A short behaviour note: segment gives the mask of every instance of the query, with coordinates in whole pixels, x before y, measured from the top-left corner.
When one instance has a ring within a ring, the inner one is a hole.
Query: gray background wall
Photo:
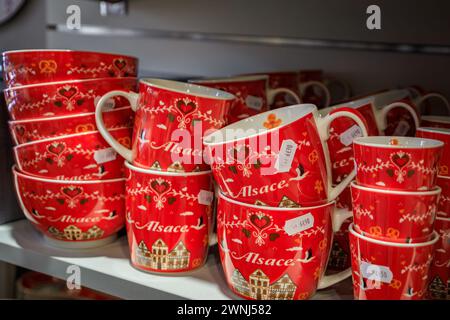
[[[137,37],[114,35],[93,36],[74,32],[70,33],[44,29],[47,25],[64,26],[67,18],[66,9],[69,4],[78,4],[81,8],[81,22],[83,27],[97,26],[130,30],[153,30],[214,33],[221,34],[338,40],[450,45],[450,2],[445,0],[415,1],[375,1],[357,0],[351,1],[317,0],[226,0],[130,0],[128,16],[100,17],[98,1],[90,0],[29,0],[25,10],[15,20],[0,28],[0,49],[7,49],[45,47],[114,51],[138,56],[141,61],[141,75],[158,74],[169,76],[209,76],[281,69],[322,68],[329,73],[349,80],[357,93],[400,85],[419,84],[445,93],[450,96],[447,75],[450,70],[450,56],[394,53],[285,46],[276,46],[149,37]],[[382,8],[382,30],[370,31],[365,27],[367,5],[376,3]]]

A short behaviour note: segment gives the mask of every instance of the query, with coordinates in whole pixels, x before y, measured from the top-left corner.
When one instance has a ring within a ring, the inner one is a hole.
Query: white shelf
[[[227,287],[219,261],[216,247],[212,248],[207,264],[203,268],[182,276],[164,276],[144,273],[133,268],[129,262],[128,246],[124,236],[113,243],[104,247],[79,251],[69,251],[50,247],[45,241],[41,234],[36,231],[28,221],[22,220],[0,226],[0,260],[19,266],[64,279],[68,276],[66,272],[68,265],[78,265],[81,270],[81,285],[125,299],[200,299],[211,300],[238,299]],[[318,292],[313,299],[351,299],[351,280],[347,280],[338,285]]]

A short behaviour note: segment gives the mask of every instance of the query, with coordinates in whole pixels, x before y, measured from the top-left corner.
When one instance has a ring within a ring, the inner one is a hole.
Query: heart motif
[[[69,198],[72,199],[74,199],[79,196],[83,193],[83,189],[81,187],[73,186],[69,186],[67,187],[63,187],[61,190],[61,192]]]
[[[187,115],[193,112],[197,107],[197,106],[194,102],[190,102],[186,103],[182,100],[178,100],[176,104],[177,108],[185,115]]]
[[[127,63],[126,62],[124,59],[118,58],[120,59],[115,59],[113,62],[115,67],[119,70],[120,70],[120,71],[124,69]]]
[[[63,97],[67,99],[70,99],[78,93],[78,91],[76,87],[67,87],[69,86],[61,88],[58,90],[58,94]]]
[[[231,149],[231,151],[233,159],[239,162],[246,162],[250,155],[250,148],[246,145],[240,145],[235,147]]]
[[[250,217],[250,221],[254,226],[260,230],[262,230],[268,227],[271,223],[271,219],[267,216],[259,216],[255,214],[252,214]]]
[[[391,161],[400,169],[404,167],[409,164],[410,160],[410,158],[408,154],[401,152],[400,153],[396,153],[391,155]]]
[[[66,146],[64,143],[60,142],[56,142],[47,146],[47,150],[48,152],[57,156],[59,156],[65,151],[66,147]]]
[[[25,134],[25,128],[22,126],[17,126],[16,125],[15,130],[17,134],[17,135],[22,136]]]
[[[150,185],[153,190],[158,194],[160,195],[165,193],[166,192],[170,189],[170,185],[169,182],[162,180],[156,179],[158,180],[153,180]]]

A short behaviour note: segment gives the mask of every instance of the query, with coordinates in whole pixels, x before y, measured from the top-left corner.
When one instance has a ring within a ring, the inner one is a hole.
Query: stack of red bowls
[[[44,235],[51,244],[67,248],[84,248],[102,245],[111,242],[124,224],[124,174],[123,159],[107,144],[96,128],[94,111],[97,100],[105,93],[111,90],[136,90],[137,58],[115,54],[66,50],[48,50],[12,51],[3,53],[3,70],[7,88],[4,92],[10,117],[9,127],[15,144],[14,153],[16,164],[13,169],[16,193],[21,207],[25,215]],[[109,112],[104,116],[108,129],[123,145],[130,145],[132,112],[125,99],[110,99],[108,103]]]
[[[337,210],[334,200],[347,186],[354,177],[354,170],[336,186],[332,186],[330,154],[337,151],[326,147],[331,123],[352,120],[361,128],[361,135],[367,136],[366,126],[358,115],[344,109],[322,118],[314,104],[299,104],[262,113],[231,124],[205,137],[204,141],[211,164],[214,177],[220,189],[217,211],[217,235],[221,260],[227,282],[233,292],[247,299],[282,299],[299,300],[311,298],[318,289],[325,288],[350,276],[350,269],[326,277],[325,272],[330,252],[333,234],[352,213],[347,210]]]
[[[422,299],[426,298],[429,273],[434,253],[434,247],[439,238],[438,234],[434,231],[434,226],[438,202],[441,189],[436,183],[443,146],[441,141],[423,138],[379,136],[356,138],[353,143],[355,162],[357,170],[356,179],[351,186],[353,214],[353,224],[349,226],[354,294],[356,299],[387,299],[391,300],[410,299]]]
[[[126,222],[131,261],[132,265],[139,270],[156,273],[172,274],[190,271],[201,267],[206,261],[209,245],[214,243],[212,233],[214,188],[210,167],[203,155],[203,135],[224,126],[228,112],[235,99],[234,95],[212,88],[181,82],[159,79],[141,79],[139,85],[139,93],[129,93],[121,91],[113,91],[103,96],[99,101],[96,112],[97,125],[101,133],[111,146],[126,159]],[[109,99],[120,95],[129,100],[132,108],[136,113],[131,148],[124,147],[112,133],[107,131],[104,110]]]
[[[450,299],[449,290],[450,256],[450,166],[450,128],[428,127],[419,127],[416,134],[419,137],[434,139],[442,141],[444,145],[442,157],[439,169],[439,174],[437,179],[437,183],[442,190],[438,205],[434,230],[439,234],[440,238],[436,245],[435,252],[435,256],[431,268],[428,289],[428,297],[431,299]]]

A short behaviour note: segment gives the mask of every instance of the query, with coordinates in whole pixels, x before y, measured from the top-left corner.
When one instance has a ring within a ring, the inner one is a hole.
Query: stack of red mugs
[[[353,224],[349,226],[354,294],[356,299],[422,299],[426,297],[429,272],[433,257],[435,244],[440,238],[434,230],[435,217],[441,188],[436,185],[443,143],[437,140],[420,138],[380,136],[356,138],[353,143],[356,171],[356,180],[351,186],[353,213]]]
[[[307,299],[313,296],[316,290],[330,286],[350,276],[350,269],[331,276],[324,276],[331,247],[333,232],[338,230],[344,220],[351,216],[351,211],[336,209],[334,200],[346,187],[355,176],[354,170],[336,186],[332,187],[330,154],[336,150],[328,150],[327,143],[331,122],[351,119],[361,127],[361,134],[367,136],[366,125],[354,112],[343,110],[321,117],[313,104],[300,104],[265,112],[234,123],[205,137],[204,141],[211,164],[214,177],[220,189],[217,212],[217,235],[221,260],[227,282],[233,292],[247,299]]]
[[[96,116],[97,126],[105,139],[126,161],[126,218],[127,232],[132,265],[137,269],[149,272],[170,274],[190,271],[201,267],[206,261],[209,245],[214,243],[212,233],[214,188],[210,167],[203,155],[203,137],[206,133],[222,128],[226,123],[226,118],[235,96],[226,92],[199,85],[160,79],[141,79],[139,83],[139,93],[113,91],[104,95],[97,104]],[[128,100],[135,114],[132,142],[131,148],[125,147],[106,129],[103,112],[107,105],[108,100],[117,96],[121,96]]]
[[[114,54],[65,50],[24,50],[3,53],[3,70],[7,88],[4,92],[10,117],[9,125],[14,144],[15,166],[13,170],[16,191],[19,203],[25,215],[44,235],[52,245],[69,248],[83,248],[97,246],[111,242],[124,224],[124,174],[123,159],[113,151],[95,128],[95,103],[103,94],[111,90],[136,90],[137,58]],[[108,129],[123,145],[129,145],[131,134],[130,128],[133,114],[125,99],[109,100],[109,111],[105,117]]]
[[[450,129],[441,127],[419,127],[416,134],[419,137],[441,140],[444,144],[442,156],[439,168],[439,174],[437,178],[437,183],[442,190],[439,201],[437,211],[435,225],[434,227],[440,238],[435,247],[435,256],[431,268],[428,287],[428,298],[433,299],[450,299],[449,290],[450,256],[450,165]]]

